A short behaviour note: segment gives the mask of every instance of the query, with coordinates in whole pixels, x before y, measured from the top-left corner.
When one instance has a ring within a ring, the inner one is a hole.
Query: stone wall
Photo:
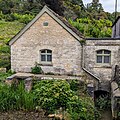
[[[94,40],[90,39],[92,40],[87,40],[86,42],[86,46],[84,46],[84,64],[85,68],[101,79],[101,81],[110,80],[111,80],[112,74],[112,69],[117,63],[118,65],[119,56],[118,52],[119,53],[120,40],[114,40],[110,39],[110,40],[108,39],[104,40],[106,39],[101,40],[103,39],[98,39]],[[111,63],[109,64],[100,64],[96,63],[96,51],[98,50],[107,50],[111,51]]]
[[[73,74],[80,75],[82,70],[81,69],[81,47],[80,42],[69,33],[51,17],[46,13],[44,13],[25,33],[20,37],[18,39],[11,47],[11,69],[17,72],[29,72],[31,71],[31,67],[34,67],[36,62],[40,64],[40,50],[44,49],[48,49],[52,50],[52,64],[49,66],[45,66],[43,65],[41,66],[44,72],[52,72],[60,74]],[[48,26],[43,26],[43,23],[47,21],[48,22]]]
[[[117,83],[115,81],[111,83],[111,105],[112,115],[114,119],[117,119],[118,115],[118,114],[120,110],[120,90]],[[119,117],[118,119],[119,120]]]

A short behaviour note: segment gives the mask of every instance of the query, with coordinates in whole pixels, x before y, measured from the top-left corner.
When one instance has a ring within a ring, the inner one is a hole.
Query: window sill
[[[53,64],[51,63],[38,63],[38,65],[43,66],[53,66]]]
[[[95,68],[111,68],[113,67],[109,64],[98,64],[93,67]]]

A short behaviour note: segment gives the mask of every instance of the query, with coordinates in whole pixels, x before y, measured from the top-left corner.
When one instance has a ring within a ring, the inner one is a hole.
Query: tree
[[[68,20],[70,18],[75,19],[79,17],[84,17],[85,15],[85,8],[82,0],[68,0],[66,1],[64,0],[64,4],[66,11],[65,10],[64,15]]]
[[[48,8],[49,7],[55,12],[61,16],[63,16],[64,10],[63,4],[63,0],[44,0],[44,2],[47,6],[48,4]]]
[[[102,18],[103,20],[104,18],[107,19],[107,17],[106,13],[105,13],[101,3],[99,3],[99,0],[93,0],[93,2],[87,4],[87,6],[86,11],[90,14],[87,14],[91,16],[89,17],[93,16],[91,17],[98,20]]]
[[[0,11],[1,11],[5,14],[10,14],[12,12],[12,8],[14,8],[14,2],[11,0],[7,1],[9,0],[3,0],[5,1],[1,0],[0,3]]]

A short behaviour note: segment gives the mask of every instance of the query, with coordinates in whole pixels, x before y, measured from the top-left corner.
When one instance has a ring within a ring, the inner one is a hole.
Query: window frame
[[[103,50],[98,50],[96,51],[96,63],[98,64],[106,65],[110,65],[111,63],[111,51],[109,50],[101,49]],[[98,58],[97,57],[100,56],[102,57],[102,62],[99,63],[98,60]],[[109,57],[109,62],[105,62],[105,58],[106,56]],[[97,53],[101,51],[102,53],[101,54]],[[108,54],[104,52],[110,52]]]
[[[40,50],[40,64],[52,64],[52,50],[48,49],[44,49]],[[45,57],[45,60],[42,60],[42,55],[46,56]],[[49,62],[48,57],[49,56],[51,56],[50,60],[51,59]],[[44,51],[45,51],[45,52],[44,53]],[[48,52],[49,51],[51,52]]]

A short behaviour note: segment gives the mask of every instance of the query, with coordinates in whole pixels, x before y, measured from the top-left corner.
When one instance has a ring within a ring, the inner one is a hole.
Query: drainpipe
[[[81,43],[81,66],[83,70],[93,77],[98,81],[99,84],[100,80],[100,79],[92,73],[85,68],[85,64],[84,53],[84,48],[85,44]]]

